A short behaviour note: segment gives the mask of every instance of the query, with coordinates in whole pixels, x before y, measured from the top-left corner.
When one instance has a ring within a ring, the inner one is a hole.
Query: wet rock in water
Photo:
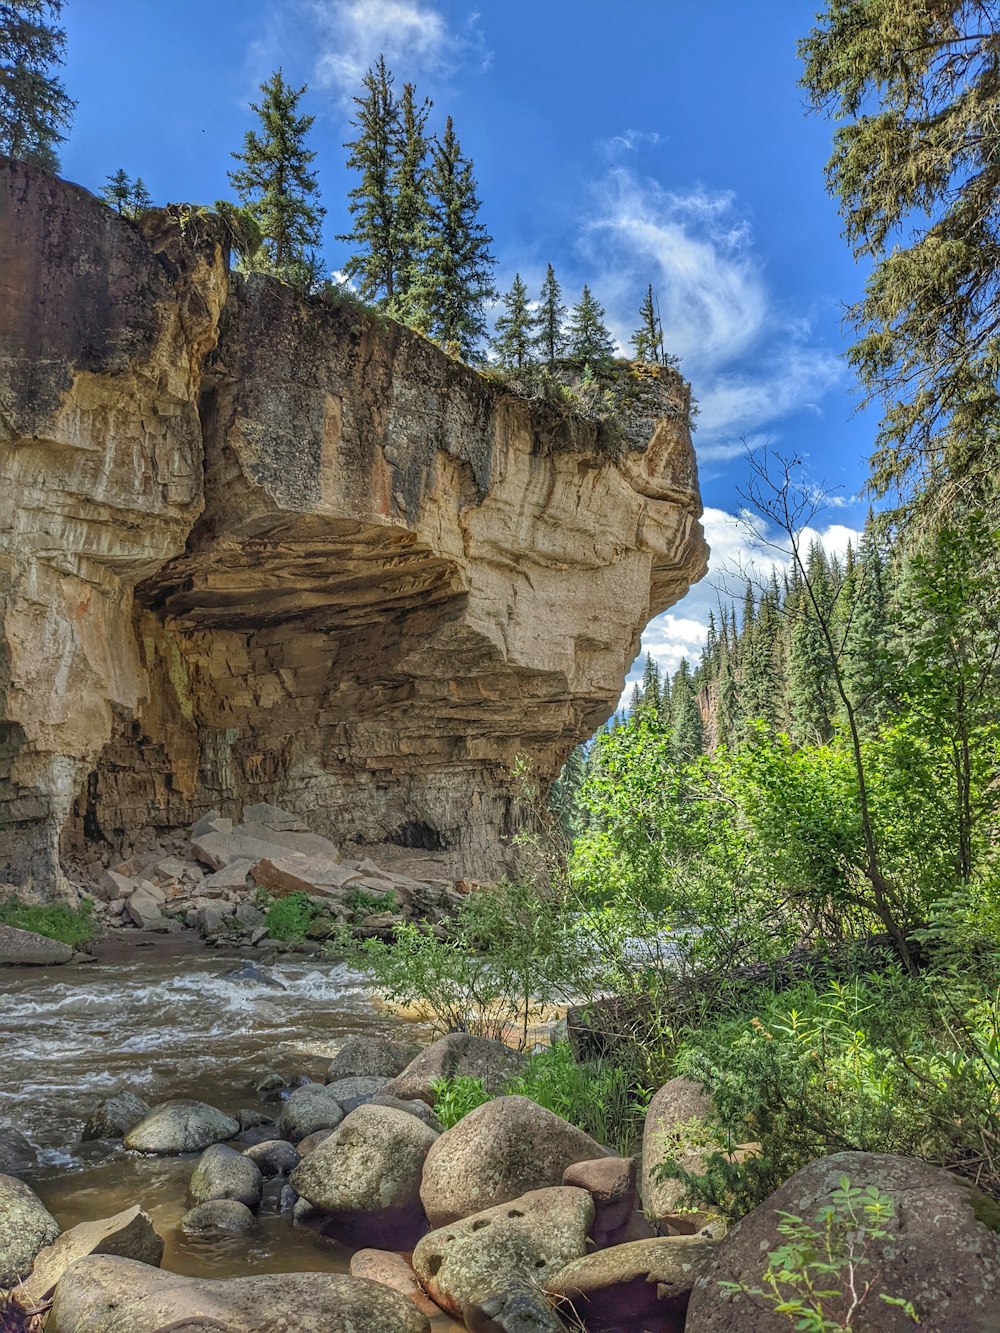
[[[420,1098],[432,1107],[434,1102],[433,1081],[460,1075],[480,1078],[491,1095],[500,1093],[509,1080],[523,1070],[528,1058],[489,1038],[466,1034],[453,1033],[440,1038],[424,1050],[395,1078],[384,1087],[383,1093],[405,1100]]]
[[[741,1333],[778,1333],[788,1327],[787,1320],[749,1295],[722,1292],[720,1281],[758,1286],[767,1253],[785,1242],[777,1229],[784,1211],[813,1224],[845,1176],[854,1188],[873,1186],[893,1201],[894,1217],[883,1224],[888,1236],[871,1244],[864,1278],[875,1277],[877,1284],[858,1320],[858,1328],[877,1328],[880,1333],[905,1333],[915,1325],[903,1311],[878,1301],[876,1292],[912,1302],[922,1327],[940,1333],[996,1333],[1000,1323],[1000,1205],[946,1171],[915,1158],[845,1151],[820,1159],[800,1169],[769,1198],[735,1224],[718,1246],[694,1285],[686,1325],[687,1333],[725,1333],[738,1327]]]
[[[438,1134],[443,1133],[443,1125],[429,1105],[420,1099],[404,1100],[394,1096],[378,1093],[370,1099],[369,1104],[386,1106],[395,1109],[404,1111],[419,1118]]]
[[[37,1152],[27,1138],[18,1129],[8,1125],[0,1125],[0,1174],[11,1176],[19,1176],[37,1164]]]
[[[426,1294],[420,1286],[412,1266],[401,1253],[368,1248],[356,1251],[351,1257],[349,1267],[350,1275],[375,1281],[396,1291],[408,1298],[420,1312],[431,1318],[440,1315],[440,1309]]]
[[[64,1232],[37,1256],[31,1275],[17,1291],[17,1298],[22,1305],[29,1307],[44,1301],[71,1265],[88,1255],[115,1255],[156,1267],[160,1264],[164,1250],[164,1241],[154,1228],[150,1217],[138,1205],[108,1218],[79,1224]]]
[[[283,1105],[279,1122],[280,1134],[295,1144],[320,1129],[333,1129],[341,1123],[344,1114],[339,1102],[322,1084],[308,1083],[294,1090]]]
[[[248,1206],[237,1200],[227,1199],[211,1199],[198,1204],[185,1213],[181,1220],[180,1229],[186,1234],[198,1234],[215,1231],[222,1232],[238,1232],[246,1230],[253,1226],[255,1221],[254,1213]]]
[[[352,1246],[372,1246],[387,1249],[409,1249],[428,1227],[420,1197],[420,1183],[425,1160],[438,1135],[414,1116],[391,1108],[365,1105],[350,1113],[339,1127],[294,1170],[289,1180],[302,1199],[328,1214],[322,1225],[323,1233]]]
[[[279,1198],[279,1207],[281,1212],[284,1213],[292,1211],[298,1201],[298,1195],[292,1186],[287,1182],[282,1188]]]
[[[287,985],[274,976],[268,971],[252,961],[246,961],[238,967],[224,974],[224,979],[234,983],[253,985],[260,985],[284,991],[288,990]]]
[[[277,1123],[272,1117],[254,1108],[240,1108],[236,1113],[236,1118],[239,1123],[241,1131],[262,1128],[269,1128],[276,1131]]]
[[[254,1161],[244,1154],[224,1144],[215,1144],[205,1150],[197,1163],[188,1185],[187,1202],[191,1207],[213,1200],[236,1200],[252,1210],[260,1205],[263,1186],[262,1172]]]
[[[414,1043],[402,1043],[380,1036],[356,1036],[348,1039],[333,1058],[327,1071],[326,1080],[328,1084],[347,1078],[381,1078],[386,1081],[399,1075],[420,1053],[420,1047]]]
[[[451,1225],[433,1231],[418,1243],[413,1253],[413,1265],[424,1288],[442,1308],[461,1319],[465,1308],[524,1281],[544,1288],[569,1263],[584,1256],[595,1210],[589,1192],[572,1187],[559,1186],[529,1192],[502,1205],[480,1211]]]
[[[519,1282],[507,1282],[498,1290],[468,1303],[462,1310],[466,1327],[472,1333],[565,1333],[566,1326],[555,1312],[545,1294],[532,1282],[524,1280]]]
[[[34,966],[48,966],[69,963],[73,954],[73,948],[69,945],[36,933],[5,925],[0,923],[0,964]]]
[[[326,1084],[327,1090],[340,1104],[345,1114],[368,1102],[384,1087],[386,1079],[378,1077],[346,1077]]]
[[[137,1152],[154,1155],[176,1155],[203,1150],[211,1145],[234,1137],[239,1131],[239,1124],[235,1119],[204,1103],[195,1100],[175,1099],[156,1106],[124,1136],[124,1147]]]
[[[261,1099],[267,1101],[275,1101],[279,1099],[282,1092],[291,1086],[289,1082],[283,1075],[272,1071],[264,1075],[255,1085],[254,1090]]]
[[[97,1140],[122,1138],[149,1114],[151,1108],[144,1100],[130,1090],[124,1090],[101,1100],[93,1109],[84,1127],[81,1137],[82,1142]]]
[[[30,1274],[35,1257],[60,1235],[60,1227],[31,1188],[13,1176],[2,1174],[0,1178],[0,1288],[10,1287]]]
[[[278,1139],[270,1139],[245,1149],[244,1153],[258,1168],[265,1179],[288,1175],[298,1164],[301,1159],[299,1151],[289,1141]]]
[[[663,1176],[660,1169],[668,1158],[676,1160],[683,1169],[696,1174],[704,1170],[704,1156],[712,1150],[699,1128],[712,1109],[710,1098],[700,1085],[680,1076],[667,1082],[653,1097],[646,1113],[643,1136],[641,1196],[645,1215],[651,1222],[690,1234],[698,1230],[705,1215],[686,1210],[684,1203],[687,1188],[682,1181]]]
[[[402,1294],[367,1279],[331,1273],[282,1273],[223,1279],[189,1278],[113,1257],[91,1257],[72,1266],[57,1288],[51,1318],[59,1333],[151,1333],[223,1330],[227,1333],[304,1333],[429,1333],[429,1321]]]
[[[714,1253],[717,1243],[701,1236],[669,1236],[614,1246],[588,1255],[568,1265],[546,1284],[550,1293],[569,1302],[590,1333],[613,1333],[622,1328],[637,1328],[665,1333],[682,1333],[692,1288]]]
[[[524,1096],[504,1096],[488,1102],[469,1113],[435,1142],[425,1162],[421,1198],[432,1226],[441,1227],[486,1207],[497,1205],[532,1190],[561,1183],[565,1169],[575,1162],[592,1160],[608,1153],[584,1132]]]

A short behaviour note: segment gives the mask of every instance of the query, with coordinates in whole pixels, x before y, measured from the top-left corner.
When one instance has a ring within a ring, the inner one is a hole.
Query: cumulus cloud
[[[331,90],[346,103],[356,94],[364,74],[382,53],[388,66],[401,78],[411,79],[419,75],[447,75],[463,64],[474,64],[485,69],[491,58],[478,24],[479,14],[470,13],[463,27],[451,26],[439,9],[423,0],[312,0],[320,45],[314,75],[317,86]]]

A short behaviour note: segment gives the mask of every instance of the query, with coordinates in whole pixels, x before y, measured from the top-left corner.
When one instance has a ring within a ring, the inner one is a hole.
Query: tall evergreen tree
[[[397,179],[401,125],[400,104],[393,90],[393,77],[382,54],[374,64],[364,76],[362,94],[353,98],[358,111],[351,123],[357,131],[356,138],[343,144],[349,151],[347,167],[360,173],[360,181],[349,193],[349,210],[354,220],[352,232],[340,235],[336,239],[358,246],[343,265],[347,278],[356,279],[361,298],[384,308],[394,302],[396,276],[399,266],[397,219],[396,215]]]
[[[388,251],[396,272],[390,268],[387,275],[391,296],[386,299],[390,314],[422,330],[427,326],[427,313],[417,298],[420,269],[428,243],[427,170],[426,161],[430,144],[425,130],[432,104],[428,98],[417,103],[414,84],[406,83],[398,106],[398,142],[391,171],[389,208],[391,225],[394,235]]]
[[[480,202],[471,161],[464,156],[450,116],[441,139],[434,143],[428,179],[428,244],[425,261],[416,286],[416,295],[428,312],[430,334],[447,347],[452,347],[467,359],[474,354],[487,325],[483,303],[494,295],[492,276],[495,261],[491,252],[492,239],[479,219]]]
[[[122,167],[108,177],[100,193],[105,202],[123,216],[135,219],[152,206],[152,199],[141,177],[132,180]]]
[[[58,24],[64,0],[20,0],[20,3],[0,3],[0,151],[14,159],[33,162],[51,171],[58,170],[57,145],[65,140],[75,103],[67,94],[63,83],[53,72],[53,67],[64,63],[66,33]]]
[[[672,736],[671,745],[675,758],[679,761],[690,761],[702,752],[703,736],[702,721],[689,664],[686,659],[682,659],[679,667],[673,678],[671,692],[670,724]]]
[[[562,354],[564,342],[563,325],[566,315],[566,308],[562,301],[560,286],[555,276],[553,266],[548,263],[545,281],[542,286],[539,307],[536,318],[537,337],[539,348],[550,369],[554,367],[557,358]]]
[[[497,362],[504,367],[520,370],[532,362],[532,354],[535,346],[534,321],[529,305],[527,288],[520,275],[516,273],[511,288],[502,298],[504,313],[497,318],[495,335],[490,343]]]
[[[604,363],[615,355],[615,345],[612,336],[605,323],[605,310],[590,292],[589,286],[584,285],[580,302],[571,310],[566,350],[571,358],[589,363]]]
[[[642,679],[642,691],[644,703],[658,712],[660,711],[662,686],[660,670],[656,661],[647,652]]]
[[[663,343],[662,323],[659,316],[651,284],[649,284],[640,311],[640,326],[631,337],[631,343],[635,350],[637,360],[662,366],[666,360]]]
[[[318,204],[318,188],[315,173],[309,169],[316,154],[305,147],[305,138],[313,123],[313,115],[296,115],[298,104],[307,86],[295,89],[285,81],[280,67],[261,87],[262,101],[250,105],[261,121],[261,131],[247,131],[242,151],[231,154],[243,166],[229,173],[230,182],[258,226],[264,241],[260,253],[264,267],[277,275],[307,288],[316,280],[318,265],[316,250],[320,243],[322,219],[326,211]]]

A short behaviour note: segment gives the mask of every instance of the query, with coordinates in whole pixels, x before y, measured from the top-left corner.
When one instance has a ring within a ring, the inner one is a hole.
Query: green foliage
[[[345,899],[345,905],[354,915],[362,917],[396,910],[397,904],[396,894],[390,889],[383,892],[373,892],[369,890],[356,888],[350,890]]]
[[[76,104],[67,94],[63,82],[52,73],[53,67],[63,64],[66,42],[65,31],[57,25],[63,8],[63,0],[22,0],[18,3],[0,3],[0,152],[18,160],[34,162],[50,171],[58,170],[57,145],[63,142]]]
[[[566,314],[566,308],[562,301],[561,289],[554,272],[553,266],[548,263],[546,275],[542,288],[537,316],[537,334],[539,347],[550,369],[554,369],[557,358],[562,355],[564,346],[563,325]]]
[[[636,1088],[625,1069],[614,1063],[601,1061],[577,1063],[568,1043],[557,1043],[532,1055],[523,1073],[510,1080],[505,1089],[508,1094],[525,1096],[577,1126],[603,1145],[608,1146],[625,1155],[630,1153],[641,1136],[644,1111],[652,1092]]]
[[[470,893],[450,921],[445,938],[426,925],[409,922],[397,926],[391,946],[377,940],[354,941],[342,934],[337,944],[359,968],[369,971],[377,988],[391,1002],[423,1013],[439,1032],[459,1031],[517,1040],[522,1049],[527,1042],[532,1012],[538,1006],[571,999],[593,966],[593,951],[556,890],[540,889],[525,879]]]
[[[502,298],[504,313],[497,318],[495,327],[496,331],[490,344],[498,365],[522,370],[531,361],[535,343],[534,322],[529,307],[527,288],[519,274],[516,274],[511,288]]]
[[[883,400],[884,412],[873,462],[873,484],[880,495],[915,480],[926,483],[924,502],[943,515],[958,495],[984,494],[990,487],[1000,413],[997,366],[1000,345],[995,318],[1000,237],[1000,160],[996,156],[995,93],[1000,71],[995,9],[976,0],[828,0],[815,27],[799,47],[805,66],[803,80],[813,103],[838,122],[826,177],[845,221],[846,235],[857,256],[875,260],[865,296],[852,313],[860,335],[850,357],[870,395]]]
[[[568,356],[574,360],[599,365],[615,356],[615,343],[605,323],[605,310],[591,293],[589,286],[584,285],[579,303],[570,312],[566,346]]]
[[[123,168],[119,168],[116,172],[108,176],[100,192],[105,202],[120,214],[133,220],[137,219],[152,206],[152,199],[141,177],[131,180]]]
[[[263,890],[259,890],[260,903],[266,910],[265,927],[270,938],[285,941],[300,941],[305,938],[310,925],[318,915],[318,910],[305,893],[293,893],[283,898],[273,899]]]
[[[631,343],[634,348],[637,360],[658,366],[677,365],[676,360],[668,356],[664,348],[663,329],[657,302],[654,296],[652,284],[649,284],[640,309],[640,326],[631,337]]]
[[[724,1293],[746,1295],[784,1317],[793,1328],[809,1333],[843,1333],[855,1327],[858,1312],[871,1296],[903,1311],[916,1323],[920,1322],[910,1302],[880,1291],[877,1261],[879,1243],[890,1239],[895,1209],[892,1199],[870,1185],[863,1189],[851,1185],[848,1177],[841,1177],[829,1203],[820,1209],[813,1225],[794,1215],[783,1211],[777,1229],[785,1243],[769,1252],[761,1286],[723,1281],[718,1284]]]
[[[310,168],[316,154],[304,146],[315,117],[295,114],[306,86],[296,89],[287,83],[280,68],[261,86],[262,101],[250,104],[260,121],[260,130],[247,131],[242,150],[231,155],[243,165],[229,173],[229,180],[259,229],[263,243],[244,257],[244,267],[268,272],[308,291],[319,284],[319,262],[316,251],[321,239],[321,224],[326,211],[319,205],[316,175]]]
[[[245,206],[238,206],[227,200],[217,200],[213,206],[213,210],[222,220],[225,225],[232,250],[244,264],[250,263],[258,253],[263,242],[263,234],[252,209]]]
[[[432,1079],[431,1088],[435,1098],[433,1108],[444,1129],[450,1129],[468,1113],[491,1099],[481,1079],[465,1075],[456,1075],[449,1078]]]
[[[64,904],[25,905],[12,898],[0,903],[0,923],[46,936],[77,948],[82,946],[90,940],[94,932],[93,903],[85,899],[77,909]]]

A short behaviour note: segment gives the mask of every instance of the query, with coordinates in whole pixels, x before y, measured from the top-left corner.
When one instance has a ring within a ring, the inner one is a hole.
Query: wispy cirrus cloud
[[[314,79],[317,86],[330,91],[347,104],[356,93],[367,70],[381,54],[398,77],[409,80],[421,75],[449,75],[460,66],[472,64],[485,69],[492,59],[479,24],[479,14],[471,11],[461,26],[451,24],[440,10],[424,0],[311,0],[310,6],[316,26],[319,48],[316,58]]]

